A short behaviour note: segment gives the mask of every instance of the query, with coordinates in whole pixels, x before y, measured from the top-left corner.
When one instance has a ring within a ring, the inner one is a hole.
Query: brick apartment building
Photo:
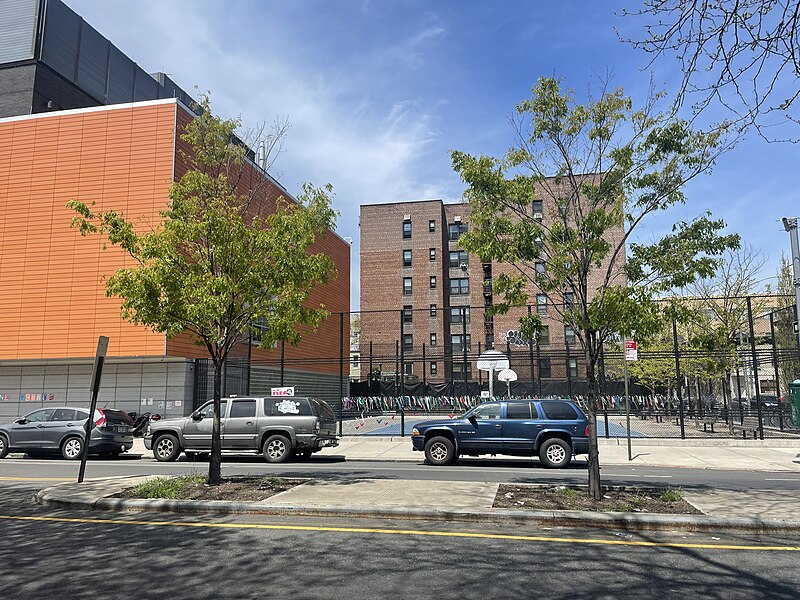
[[[583,358],[575,344],[574,332],[560,321],[551,304],[570,302],[570,295],[556,297],[529,286],[530,307],[510,310],[507,315],[487,316],[486,309],[494,302],[492,282],[508,265],[484,263],[459,247],[459,236],[469,230],[470,208],[468,204],[446,204],[439,200],[362,205],[360,215],[361,243],[361,375],[365,380],[370,372],[369,353],[372,348],[372,369],[387,381],[403,370],[407,384],[426,382],[434,384],[451,381],[467,381],[486,381],[486,375],[478,372],[475,363],[480,353],[487,349],[496,349],[508,354],[521,382],[562,382],[571,389],[571,381],[584,380]],[[529,310],[535,311],[544,319],[544,332],[532,343],[519,334],[519,318]],[[532,216],[549,221],[552,208],[545,199],[531,206]],[[608,233],[615,241],[622,238],[622,226]],[[620,269],[625,259],[620,256],[618,262]]]
[[[9,0],[0,6],[0,11],[0,106],[0,417],[18,415],[40,406],[87,403],[92,360],[99,334],[111,337],[99,402],[129,411],[184,415],[210,394],[206,352],[185,334],[170,339],[120,319],[120,299],[106,297],[102,277],[132,263],[122,252],[112,248],[104,252],[100,238],[83,238],[70,225],[73,214],[65,205],[73,197],[97,208],[121,210],[136,223],[156,222],[168,202],[169,186],[189,169],[181,153],[189,149],[179,136],[181,129],[193,116],[188,95],[162,74],[149,75],[59,0]],[[343,381],[336,361],[313,361],[320,356],[339,356],[340,330],[350,328],[346,313],[343,324],[334,316],[295,347],[285,346],[285,364],[304,365],[279,371],[280,349],[261,350],[243,343],[227,371],[227,393],[265,393],[283,377],[285,385],[296,385],[297,392],[337,399]],[[332,232],[311,249],[332,256],[339,275],[313,292],[310,302],[323,302],[331,312],[349,311],[349,244]],[[274,207],[278,196],[292,196],[256,163],[251,152],[244,180],[258,182],[263,207]]]

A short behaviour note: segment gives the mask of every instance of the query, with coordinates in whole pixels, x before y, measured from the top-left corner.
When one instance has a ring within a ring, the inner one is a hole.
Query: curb
[[[283,506],[265,503],[218,501],[132,499],[98,497],[93,500],[77,500],[58,494],[54,488],[47,488],[34,494],[34,500],[42,506],[73,509],[190,514],[249,514],[322,517],[449,521],[477,523],[532,524],[548,527],[584,527],[602,529],[665,531],[676,530],[699,532],[722,531],[738,533],[800,533],[800,521],[765,520],[752,518],[722,518],[697,515],[634,514],[622,513],[597,513],[585,511],[528,511],[501,509],[489,509],[487,513],[464,509],[362,508],[346,508],[330,506]]]

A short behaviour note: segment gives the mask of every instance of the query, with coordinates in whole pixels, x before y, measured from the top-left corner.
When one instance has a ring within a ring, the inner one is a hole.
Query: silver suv
[[[277,463],[286,461],[293,453],[305,459],[325,447],[334,447],[338,445],[335,414],[327,403],[319,399],[304,397],[229,397],[221,400],[221,432],[222,450],[238,452],[263,452],[265,459],[269,462]],[[152,421],[144,437],[145,448],[152,449],[156,459],[160,461],[174,461],[182,451],[191,459],[210,452],[213,422],[213,402],[209,401],[186,418]]]

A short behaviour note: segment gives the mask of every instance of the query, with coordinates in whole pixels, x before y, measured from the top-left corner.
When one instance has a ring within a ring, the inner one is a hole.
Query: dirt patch
[[[493,506],[496,508],[534,510],[562,510],[608,512],[628,512],[670,514],[701,514],[703,513],[681,498],[681,493],[673,490],[656,491],[646,490],[605,490],[603,500],[595,501],[589,498],[585,489],[578,489],[561,486],[528,486],[508,484],[500,484]]]
[[[307,482],[307,479],[294,479],[275,477],[231,477],[222,479],[222,484],[215,486],[211,486],[195,478],[184,480],[177,495],[178,499],[197,500],[215,500],[248,502],[253,501],[260,501]],[[154,496],[141,493],[138,488],[131,488],[116,495],[116,497],[127,498],[151,498]]]

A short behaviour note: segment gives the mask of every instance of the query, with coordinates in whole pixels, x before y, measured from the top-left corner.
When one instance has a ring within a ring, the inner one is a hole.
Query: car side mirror
[[[192,415],[192,419],[195,421],[200,421],[204,418],[203,417],[202,413],[193,413]]]
[[[16,420],[15,419],[15,423],[20,424],[25,424],[28,422],[27,419],[24,418],[20,418]]]
[[[477,419],[475,415],[470,415],[468,418],[468,419],[473,425],[477,425]]]

